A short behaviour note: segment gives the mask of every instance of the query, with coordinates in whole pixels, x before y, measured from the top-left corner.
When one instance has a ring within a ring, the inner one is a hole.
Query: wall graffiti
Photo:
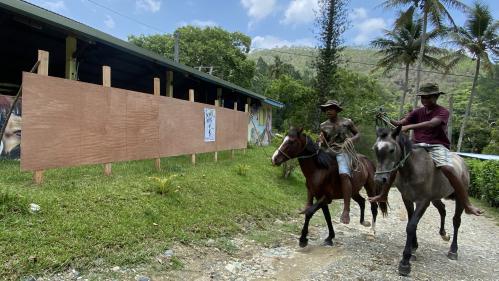
[[[7,121],[7,124],[4,135],[0,144],[0,159],[19,159],[21,150],[21,123],[22,115],[21,106],[21,98],[17,103],[8,121],[7,119],[6,121],[8,112],[13,102],[14,98],[10,96],[0,95],[0,126],[4,126]]]
[[[253,144],[262,145],[267,145],[270,143],[272,134],[271,131],[272,117],[271,106],[261,106],[253,105],[250,109],[250,118],[248,128],[248,141]]]

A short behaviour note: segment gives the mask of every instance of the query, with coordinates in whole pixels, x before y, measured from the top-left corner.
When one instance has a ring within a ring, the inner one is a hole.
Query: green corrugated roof
[[[17,0],[0,0],[0,7],[19,14],[23,15],[68,31],[69,34],[73,34],[82,38],[86,38],[90,40],[97,41],[121,50],[168,67],[174,70],[190,74],[202,80],[239,92],[251,97],[270,104],[274,106],[283,107],[282,103],[268,98],[234,84],[184,65],[176,62],[145,49],[139,47],[71,19],[45,9],[23,1]]]

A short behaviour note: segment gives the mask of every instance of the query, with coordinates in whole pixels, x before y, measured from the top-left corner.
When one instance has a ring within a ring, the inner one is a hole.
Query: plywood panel
[[[82,98],[83,117],[81,121],[82,125],[81,152],[80,162],[84,164],[107,163],[127,160],[126,147],[126,99],[117,95],[111,93],[111,88],[102,87],[95,85],[91,86],[100,90],[83,93]]]
[[[112,88],[112,94],[117,95],[126,95],[126,136],[127,160],[149,159],[159,157],[158,115],[158,105],[155,101],[153,95],[152,95]]]
[[[21,153],[21,168],[32,170],[40,170],[48,168],[77,165],[80,154],[80,142],[81,136],[80,131],[82,112],[80,94],[71,95],[75,92],[85,92],[89,85],[82,83],[76,83],[70,86],[65,79],[61,79],[33,74],[23,73],[23,94],[23,107]]]
[[[159,128],[160,132],[160,153],[161,157],[195,153],[211,152],[216,150],[216,142],[204,142],[204,108],[215,108],[210,105],[197,103],[166,97],[160,98]]]
[[[216,107],[216,142],[204,142],[204,108],[215,108],[214,106],[166,97],[158,96],[46,76],[23,73],[23,121],[21,151],[21,169],[26,170],[40,170],[48,168],[75,166],[86,164],[107,163],[129,160],[150,159],[161,157],[242,148],[246,148],[248,114],[224,108]]]

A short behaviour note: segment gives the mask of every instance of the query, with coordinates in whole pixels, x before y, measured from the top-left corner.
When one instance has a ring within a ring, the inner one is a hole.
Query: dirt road
[[[338,224],[338,216],[332,218],[336,234],[333,247],[320,246],[321,242],[327,235],[327,228],[321,213],[311,222],[309,246],[302,249],[298,247],[298,239],[299,231],[276,231],[274,239],[279,242],[271,247],[265,247],[243,235],[230,241],[235,249],[231,254],[209,245],[216,241],[208,241],[208,245],[198,246],[173,246],[173,255],[183,263],[183,268],[179,270],[161,270],[160,260],[154,265],[147,265],[142,268],[126,269],[114,269],[111,275],[96,272],[85,276],[78,276],[78,280],[92,279],[137,280],[284,280],[479,280],[499,280],[499,225],[489,218],[464,215],[459,234],[459,258],[456,262],[445,257],[451,243],[441,239],[438,233],[439,225],[438,211],[431,205],[419,225],[418,230],[419,248],[416,254],[416,261],[412,261],[412,273],[407,277],[398,276],[397,268],[405,242],[406,213],[397,190],[392,190],[390,194],[390,204],[389,217],[378,219],[376,235],[369,229],[358,224],[359,211],[355,204],[350,225]],[[452,235],[452,218],[455,204],[451,201],[445,201],[447,211],[446,232]],[[301,226],[303,217],[297,216],[288,222],[276,221],[276,228],[282,224],[295,224]],[[368,211],[368,220],[372,219]]]

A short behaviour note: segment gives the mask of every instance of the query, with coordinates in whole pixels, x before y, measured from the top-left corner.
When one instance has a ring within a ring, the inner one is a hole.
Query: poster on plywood
[[[204,132],[204,141],[207,142],[213,142],[215,141],[216,129],[216,113],[215,109],[208,108],[204,108],[204,127],[205,125]]]

